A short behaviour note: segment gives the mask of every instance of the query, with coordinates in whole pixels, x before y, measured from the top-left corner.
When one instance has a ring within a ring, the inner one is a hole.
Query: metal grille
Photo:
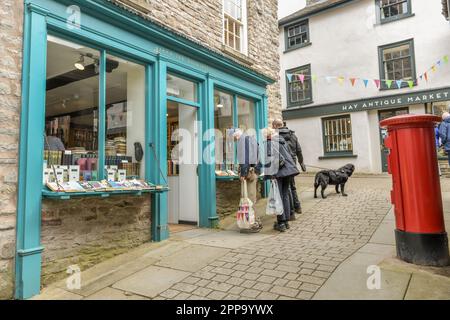
[[[324,133],[325,151],[326,153],[341,152],[353,152],[351,120],[349,115],[344,117],[326,119],[323,121],[324,127]]]

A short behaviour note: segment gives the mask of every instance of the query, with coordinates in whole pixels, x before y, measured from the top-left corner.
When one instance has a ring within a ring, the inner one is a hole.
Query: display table
[[[42,190],[42,197],[44,198],[51,199],[68,200],[72,198],[79,197],[99,197],[104,198],[112,196],[128,195],[137,196],[141,196],[142,194],[161,193],[169,191],[169,187],[164,187],[160,189],[142,190],[128,190],[106,191],[98,191],[76,192],[55,192],[48,189],[47,188]]]

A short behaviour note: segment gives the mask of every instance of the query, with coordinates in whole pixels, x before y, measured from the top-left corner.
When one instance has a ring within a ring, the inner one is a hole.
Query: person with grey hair
[[[444,112],[442,116],[443,121],[442,122],[439,127],[439,137],[444,148],[444,149],[448,156],[448,161],[450,165],[450,113],[446,112]]]
[[[241,188],[242,190],[244,181],[246,181],[247,187],[248,197],[253,203],[253,208],[255,211],[255,216],[257,217],[257,213],[255,207],[257,200],[257,184],[259,172],[259,166],[258,143],[255,136],[247,133],[238,128],[234,132],[233,136],[237,144],[237,155],[239,166],[239,174],[241,182]],[[258,232],[261,230],[262,226],[258,219],[257,222],[248,230],[241,230],[241,232]]]
[[[275,119],[272,124],[273,129],[277,130],[280,136],[283,137],[286,143],[295,165],[298,161],[300,165],[303,172],[306,172],[306,167],[304,164],[302,150],[297,137],[294,131],[290,130],[281,119]],[[291,221],[295,220],[295,213],[302,213],[301,204],[297,192],[295,181],[295,177],[291,177],[290,185],[291,201],[291,207],[292,211],[290,217]]]

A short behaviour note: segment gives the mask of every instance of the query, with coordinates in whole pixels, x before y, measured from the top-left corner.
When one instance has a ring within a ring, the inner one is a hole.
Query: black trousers
[[[284,212],[283,215],[278,215],[277,218],[278,223],[284,223],[290,219],[291,211],[291,201],[290,182],[291,178],[289,177],[285,177],[287,178],[278,178],[277,180],[283,205]]]
[[[290,180],[290,187],[292,200],[291,203],[291,208],[292,212],[294,209],[299,209],[301,206],[298,196],[295,183],[295,177],[291,177]]]

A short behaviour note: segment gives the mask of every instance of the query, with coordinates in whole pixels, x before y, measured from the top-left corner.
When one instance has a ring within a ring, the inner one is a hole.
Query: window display
[[[151,186],[143,181],[145,174],[144,157],[142,145],[145,145],[145,67],[112,55],[106,55],[106,71],[105,150],[99,150],[99,116],[100,52],[82,45],[48,35],[46,118],[44,141],[44,153],[43,184],[48,186],[50,190],[62,192],[78,192],[147,189]],[[105,167],[100,169],[98,163],[98,154],[104,152]],[[105,180],[100,181],[99,170],[104,170],[103,175]]]

